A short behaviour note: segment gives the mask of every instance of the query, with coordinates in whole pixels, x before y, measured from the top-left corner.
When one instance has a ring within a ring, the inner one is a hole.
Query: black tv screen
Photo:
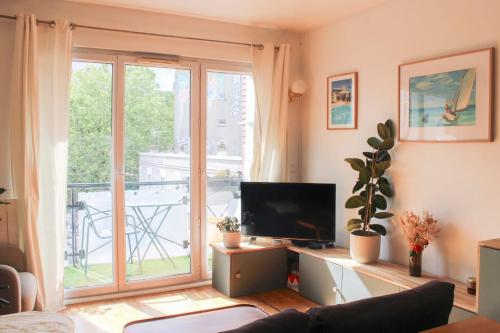
[[[280,238],[303,240],[330,241],[335,241],[335,184],[290,183],[241,182],[241,228],[242,234],[249,236]]]

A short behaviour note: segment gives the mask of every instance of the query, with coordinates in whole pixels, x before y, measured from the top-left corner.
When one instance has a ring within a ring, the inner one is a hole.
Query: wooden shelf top
[[[264,243],[260,242],[255,244],[250,244],[246,242],[242,242],[239,248],[228,248],[224,247],[222,243],[218,242],[209,244],[213,249],[225,254],[229,255],[233,254],[253,252],[266,250],[270,250],[280,248],[287,248],[290,243],[286,242],[280,244]]]
[[[468,294],[466,284],[452,279],[425,274],[421,277],[415,277],[409,276],[407,266],[381,260],[373,264],[361,264],[354,261],[350,255],[349,249],[343,248],[335,248],[320,250],[316,250],[305,247],[301,247],[293,246],[290,242],[285,241],[281,244],[273,244],[270,242],[260,241],[255,244],[249,244],[243,241],[240,248],[232,249],[227,249],[220,243],[211,243],[210,246],[216,250],[228,255],[235,254],[275,249],[278,248],[287,248],[291,251],[307,254],[320,259],[349,268],[361,273],[374,277],[405,289],[410,289],[416,287],[432,280],[436,280],[446,281],[455,284],[455,292],[454,305],[467,311],[477,313],[476,304],[476,296]]]
[[[500,238],[496,238],[498,239],[494,239],[482,241],[479,242],[479,246],[486,247],[498,250],[500,250]]]
[[[342,248],[337,248],[321,250],[315,250],[307,248],[302,248],[289,245],[288,249],[295,252],[303,253],[340,265],[344,267],[348,267],[356,271],[376,278],[398,286],[405,289],[410,289],[416,287],[432,280],[436,280],[446,281],[455,284],[455,292],[454,305],[465,310],[476,313],[476,296],[468,294],[466,284],[452,279],[424,274],[420,277],[415,277],[409,276],[407,266],[381,260],[373,264],[361,264],[354,261],[351,257],[348,249]]]

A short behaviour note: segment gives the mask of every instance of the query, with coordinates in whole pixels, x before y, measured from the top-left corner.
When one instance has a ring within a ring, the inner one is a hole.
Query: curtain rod
[[[70,24],[71,29],[80,28],[96,30],[116,32],[134,34],[144,35],[158,37],[162,37],[184,39],[197,41],[221,43],[236,45],[254,47],[259,48],[257,49],[261,50],[265,49],[263,44],[256,44],[241,42],[203,38],[175,35],[136,31],[120,29],[113,28],[109,28],[93,26],[76,24],[75,22]]]
[[[82,25],[75,23],[70,23],[70,29],[80,28],[96,30],[126,33],[144,35],[158,37],[162,37],[184,39],[198,41],[220,43],[252,47],[256,47],[260,50],[264,50],[264,45],[259,43],[259,44],[222,40],[192,37],[176,35],[162,34],[156,33],[135,31],[129,30],[110,28],[101,27],[86,25]],[[38,20],[37,18],[37,23],[47,24],[51,27],[55,27],[55,21]],[[16,16],[1,15],[0,13],[0,18],[15,20]],[[274,49],[279,49],[276,45]]]
[[[50,25],[48,26],[52,28],[55,26],[56,22],[52,20],[52,21],[43,20],[37,19],[36,21],[38,25],[38,23]],[[16,16],[14,16],[4,15],[0,14],[0,18],[8,19],[12,20],[16,20]]]

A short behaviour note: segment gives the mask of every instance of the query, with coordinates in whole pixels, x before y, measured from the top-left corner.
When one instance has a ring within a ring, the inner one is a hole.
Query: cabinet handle
[[[241,278],[241,274],[240,273],[236,273],[235,276],[236,279],[240,279]]]

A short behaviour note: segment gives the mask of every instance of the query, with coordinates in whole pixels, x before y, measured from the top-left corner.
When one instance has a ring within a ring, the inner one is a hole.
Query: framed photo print
[[[489,48],[442,57],[399,65],[399,141],[455,142],[492,141],[492,105],[493,73],[492,69],[493,57],[493,48]]]
[[[357,72],[343,74],[330,76],[327,79],[327,130],[348,129],[357,129]]]

